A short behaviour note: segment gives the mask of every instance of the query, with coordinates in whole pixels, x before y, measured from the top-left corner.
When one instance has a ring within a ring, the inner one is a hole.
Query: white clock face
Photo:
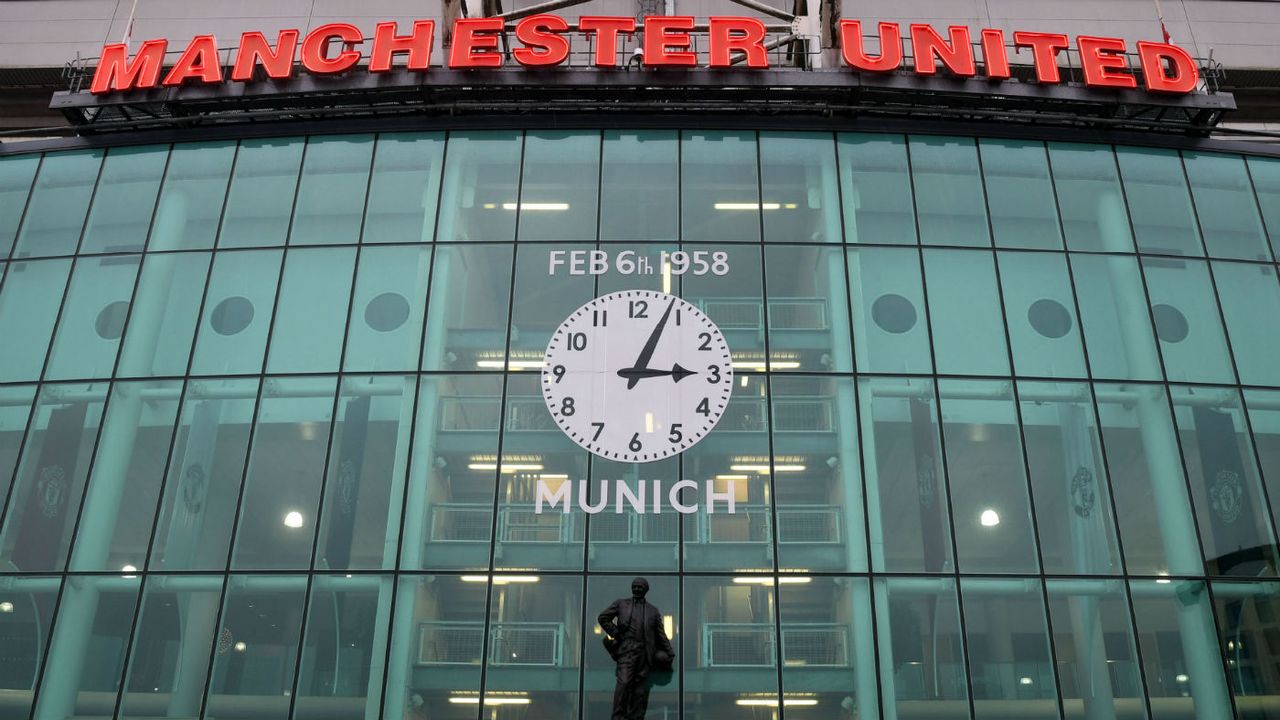
[[[730,352],[722,332],[697,307],[675,296],[655,291],[635,290],[611,293],[592,300],[570,315],[558,328],[546,348],[542,388],[547,407],[563,431],[580,446],[601,457],[621,462],[654,462],[685,451],[704,437],[719,421],[734,389]]]

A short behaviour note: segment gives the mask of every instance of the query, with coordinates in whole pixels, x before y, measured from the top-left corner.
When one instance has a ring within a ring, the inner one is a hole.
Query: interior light
[[[736,705],[743,706],[774,707],[778,707],[778,701],[773,698],[741,698],[736,700]],[[818,705],[818,700],[815,698],[784,698],[782,702],[784,706],[789,707],[795,706],[800,707],[810,707]]]
[[[239,641],[234,644],[234,651],[242,653],[247,650],[247,645],[244,641]]]
[[[486,696],[483,701],[484,705],[489,706],[512,705],[527,705],[531,703],[531,699],[525,696]],[[480,698],[477,696],[453,696],[449,698],[449,702],[453,704],[480,704]]]
[[[744,474],[717,474],[714,479],[720,481],[744,481],[749,480],[749,476]]]
[[[1179,674],[1175,676],[1175,681],[1179,683],[1187,683],[1189,680],[1189,676],[1185,674]]]
[[[503,210],[516,210],[518,206],[519,210],[537,211],[567,211],[571,206],[567,203],[559,203],[555,202],[541,203],[525,202],[518,205],[515,203],[502,203]]]
[[[994,527],[1000,524],[1000,518],[998,514],[995,510],[989,508],[982,511],[980,518],[980,522],[983,527]]]
[[[480,360],[476,362],[477,368],[484,369],[505,369],[510,370],[541,369],[544,364],[544,360],[512,360],[508,361],[496,360]]]
[[[297,511],[290,511],[284,516],[283,523],[286,527],[293,528],[301,528],[304,524],[304,519],[302,514]]]
[[[505,473],[530,472],[540,471],[545,467],[541,464],[533,463],[503,463],[501,467],[501,472]],[[471,470],[493,470],[498,469],[497,463],[470,463],[467,467]]]
[[[762,371],[767,369],[780,370],[792,370],[801,368],[801,364],[796,361],[778,361],[776,360],[769,363],[767,368],[764,361],[735,361],[731,362],[732,368],[749,370]]]
[[[493,585],[504,585],[517,583],[522,584],[536,583],[540,582],[540,577],[536,576],[497,576],[493,578]],[[491,579],[486,575],[463,575],[460,580],[469,583],[487,583]]]
[[[1020,684],[1025,686],[1033,684],[1033,679],[1030,677],[1026,677],[1024,676],[1019,679]]]
[[[0,603],[0,613],[6,613],[6,614],[14,612],[14,607],[13,602],[5,601]]]
[[[730,469],[736,472],[754,472],[760,474],[770,474],[771,470],[774,472],[784,473],[791,472],[804,472],[808,466],[801,464],[776,464],[771,468],[766,464],[741,464],[739,465],[731,465]]]
[[[748,376],[744,375],[740,377],[740,383],[741,387],[747,387],[749,380]]]
[[[663,618],[664,631],[668,639],[675,638],[674,627],[674,619],[672,615],[664,615]]]
[[[131,564],[127,564],[121,567],[121,571],[124,573],[135,573],[139,570],[137,567]]]
[[[812,582],[812,577],[796,576],[784,576],[780,577],[766,576],[740,576],[733,579],[734,584],[749,584],[772,585],[776,582],[778,584],[808,584]]]
[[[766,210],[775,210],[780,209],[781,205],[775,202],[767,202],[762,204],[754,203],[721,202],[714,204],[714,209],[719,210],[735,211]]]

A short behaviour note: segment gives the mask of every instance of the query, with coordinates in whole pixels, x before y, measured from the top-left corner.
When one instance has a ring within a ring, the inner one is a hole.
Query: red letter
[[[903,59],[903,51],[899,24],[884,22],[879,23],[880,47],[880,55],[876,58],[872,58],[865,53],[860,20],[840,20],[840,26],[842,54],[847,64],[860,70],[874,72],[885,72],[899,69]]]
[[[696,20],[691,16],[649,16],[644,18],[644,64],[648,66],[695,66],[697,62],[695,53],[687,50],[692,45],[688,32],[669,33],[668,30],[692,30]]]
[[[1037,79],[1040,83],[1060,83],[1060,75],[1057,63],[1057,52],[1070,46],[1068,36],[1059,34],[1015,31],[1014,36],[1015,45],[1032,47]]]
[[[997,29],[984,29],[981,34],[982,38],[983,58],[987,77],[993,79],[1007,79],[1011,77],[1011,72],[1003,30]]]
[[[1125,42],[1121,39],[1079,36],[1077,40],[1086,85],[1093,87],[1136,88],[1136,78],[1127,72],[1128,64],[1124,54],[1126,50]]]
[[[337,38],[348,46],[364,42],[364,38],[360,30],[353,25],[346,23],[332,23],[320,26],[310,32],[303,41],[302,52],[302,64],[311,72],[317,74],[334,74],[344,72],[356,64],[361,58],[361,52],[350,48],[342,50],[333,59],[326,57],[326,49],[331,39]]]
[[[585,33],[594,31],[596,40],[593,64],[598,67],[616,67],[616,56],[619,33],[634,34],[636,27],[635,18],[627,17],[595,16],[581,16],[578,21],[578,28]]]
[[[495,17],[483,18],[460,18],[455,21],[452,46],[450,50],[449,67],[456,68],[497,67],[502,66],[502,54],[495,52],[498,47],[498,34],[503,30],[503,19]]]
[[[406,66],[408,70],[421,71],[429,69],[433,42],[434,20],[415,20],[410,36],[396,36],[397,25],[394,21],[377,24],[368,70],[373,73],[389,72],[392,68],[392,59],[394,55],[404,53],[409,55]]]
[[[518,21],[515,31],[516,37],[526,46],[515,48],[512,52],[513,56],[519,64],[530,67],[545,67],[559,65],[568,58],[570,48],[568,40],[561,34],[569,29],[568,23],[561,17],[548,14],[540,14],[527,17]]]
[[[976,73],[976,66],[968,28],[964,26],[949,26],[950,43],[943,39],[931,26],[923,24],[914,24],[910,26],[916,72],[923,75],[931,76],[937,73],[936,59],[940,59],[952,73],[962,77],[973,77]]]
[[[259,60],[270,79],[286,79],[291,75],[298,39],[300,34],[297,29],[287,29],[280,31],[275,49],[273,50],[262,33],[256,31],[243,33],[231,76],[232,80],[244,82],[252,80],[255,67]]]
[[[1138,47],[1147,89],[1153,92],[1177,93],[1184,94],[1193,91],[1197,85],[1199,77],[1198,69],[1193,58],[1182,48],[1169,44],[1146,42],[1139,42]],[[1173,74],[1169,75],[1164,63],[1165,59],[1171,61]]]
[[[747,17],[721,17],[711,16],[709,20],[709,45],[710,67],[719,68],[731,67],[731,55],[735,50],[745,54],[747,68],[768,68],[769,64],[766,50],[763,45],[766,29],[763,23],[759,20]]]
[[[97,94],[139,88],[153,88],[157,85],[167,44],[167,40],[155,39],[144,42],[131,63],[127,58],[127,46],[123,44],[105,45],[91,83],[91,92]]]
[[[194,37],[162,82],[165,87],[180,86],[185,80],[194,78],[203,83],[218,83],[222,81],[221,67],[216,40],[213,35],[203,35]]]

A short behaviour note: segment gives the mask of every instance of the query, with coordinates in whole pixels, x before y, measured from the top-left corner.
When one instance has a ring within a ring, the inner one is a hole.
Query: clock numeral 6
[[[669,442],[674,443],[679,443],[683,441],[682,424],[680,423],[673,423],[670,429]]]
[[[707,369],[708,374],[707,381],[712,384],[720,383],[721,379],[721,371],[719,365],[709,365]]]
[[[638,432],[633,435],[630,441],[628,447],[633,452],[638,452],[643,448],[642,444],[639,439]]]
[[[699,403],[694,411],[704,416],[709,416],[710,414],[709,399],[704,397]]]
[[[602,433],[606,423],[600,422],[594,422],[590,424],[596,428],[595,432],[592,438],[592,441],[597,441],[600,437]]]
[[[587,346],[587,335],[583,332],[578,332],[574,333],[570,333],[567,337],[567,346],[569,350],[580,351],[585,350]]]
[[[698,348],[699,351],[708,351],[712,350],[710,343],[711,343],[712,335],[707,332],[703,332],[698,335],[701,342]]]
[[[562,415],[568,417],[574,415],[576,411],[574,398],[568,396],[561,402],[560,412]]]
[[[647,313],[648,307],[647,301],[641,300],[633,300],[629,302],[629,318],[646,319],[649,317]]]
[[[555,382],[559,384],[563,378],[566,372],[565,366],[561,365],[557,365],[552,368],[552,372],[555,377]]]

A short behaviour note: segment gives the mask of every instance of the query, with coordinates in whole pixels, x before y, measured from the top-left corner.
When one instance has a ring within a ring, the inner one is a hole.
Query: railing
[[[769,300],[769,325],[771,330],[828,330],[828,321],[827,302],[824,298],[802,297],[788,298],[783,297]],[[750,330],[764,330],[763,305],[758,298],[714,298],[694,301],[700,309],[723,329]]]
[[[709,623],[702,626],[702,666],[707,667],[774,667],[774,625],[762,623]],[[846,625],[831,623],[808,623],[792,625],[783,629],[781,634],[784,664],[789,666],[822,667],[850,667],[849,640],[850,628]]]
[[[643,515],[632,513],[622,514],[602,513],[591,517],[591,541],[595,543],[616,544],[668,544],[677,542],[679,538],[679,515],[675,513],[667,513],[656,515],[649,514]]]
[[[849,640],[850,628],[845,625],[830,623],[814,623],[812,624],[791,624],[781,630],[784,664],[791,666],[820,667],[850,667]]]
[[[458,622],[437,621],[421,623],[419,630],[418,664],[431,665],[477,665],[482,662],[481,653],[484,629],[483,622]]]
[[[746,505],[738,504],[734,514],[698,514],[695,535],[688,541],[709,544],[769,544],[771,540],[772,516],[774,511],[769,505]],[[837,545],[841,543],[841,526],[839,510],[828,505],[780,507],[776,509],[779,530],[778,544],[807,545]]]
[[[557,667],[562,666],[565,632],[564,623],[536,622],[512,622],[490,624],[488,664],[496,666],[534,666]],[[418,665],[476,665],[481,663],[480,650],[483,645],[484,623],[436,621],[421,623],[419,633]]]

